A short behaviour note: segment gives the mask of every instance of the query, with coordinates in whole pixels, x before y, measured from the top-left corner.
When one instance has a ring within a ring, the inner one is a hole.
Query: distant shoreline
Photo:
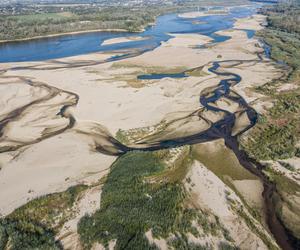
[[[62,36],[73,35],[89,33],[100,32],[120,32],[137,33],[141,31],[132,32],[125,29],[95,29],[93,30],[88,30],[80,31],[68,32],[52,34],[47,35],[37,36],[26,38],[15,39],[5,40],[0,40],[0,44],[9,43],[26,41],[35,40],[46,38],[58,37]]]

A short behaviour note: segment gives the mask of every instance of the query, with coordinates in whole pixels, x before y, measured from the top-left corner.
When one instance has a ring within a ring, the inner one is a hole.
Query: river
[[[254,13],[258,5],[253,5],[250,7],[233,7],[228,15],[221,15],[209,16],[191,19],[180,18],[177,14],[169,14],[158,17],[155,25],[148,27],[144,32],[138,33],[114,32],[96,32],[80,34],[66,35],[55,37],[49,37],[25,41],[4,43],[0,45],[0,62],[15,62],[38,61],[61,58],[86,54],[96,52],[114,51],[130,49],[138,49],[141,53],[158,47],[161,43],[171,38],[170,33],[198,33],[212,37],[217,42],[222,42],[230,37],[216,35],[215,32],[227,29],[232,27],[234,23],[234,18],[244,17],[249,16]],[[114,38],[132,36],[141,36],[147,39],[140,41],[133,41],[115,44],[106,45],[102,45],[103,41]]]
[[[255,4],[247,7],[233,7],[227,15],[218,15],[187,19],[181,18],[176,14],[170,14],[158,17],[156,24],[148,28],[143,32],[135,34],[135,35],[147,38],[140,41],[133,41],[108,45],[101,45],[104,40],[108,39],[133,35],[132,33],[95,32],[93,33],[70,35],[19,42],[9,43],[0,45],[0,62],[10,62],[41,61],[79,55],[96,52],[111,51],[119,51],[133,49],[140,51],[131,56],[151,50],[159,46],[162,42],[167,41],[171,37],[168,33],[198,33],[213,38],[213,43],[222,42],[231,38],[226,36],[219,36],[215,32],[231,28],[234,23],[234,18],[246,17],[254,14],[259,5]],[[276,215],[272,199],[273,196],[276,191],[276,187],[268,180],[262,172],[263,167],[253,159],[249,158],[246,153],[239,148],[238,141],[238,136],[245,132],[256,124],[258,115],[254,109],[248,105],[245,99],[231,90],[231,87],[240,83],[241,79],[239,75],[229,72],[220,71],[221,64],[232,63],[243,63],[242,59],[232,61],[215,61],[209,69],[210,72],[224,77],[215,88],[211,90],[209,95],[201,93],[199,93],[199,105],[214,112],[220,112],[225,113],[224,118],[212,124],[209,129],[197,134],[168,140],[161,140],[151,145],[147,144],[129,147],[120,143],[112,137],[111,140],[117,148],[124,153],[134,150],[138,150],[151,151],[166,148],[170,148],[185,145],[191,145],[223,138],[227,147],[233,151],[239,160],[240,164],[260,178],[264,185],[263,197],[265,202],[265,212],[269,228],[279,245],[284,249],[293,249],[292,237],[284,227]],[[249,126],[245,128],[236,135],[232,135],[233,128],[236,120],[235,114],[225,110],[212,104],[219,100],[221,97],[237,103],[248,116]],[[189,76],[185,72],[181,72],[173,74],[158,74],[144,75],[137,76],[140,79],[160,79],[166,77],[172,77],[177,78]],[[249,39],[254,35],[254,31],[250,30],[245,30]],[[119,60],[124,57],[112,57],[109,61]],[[262,60],[262,56],[258,54],[258,61]]]

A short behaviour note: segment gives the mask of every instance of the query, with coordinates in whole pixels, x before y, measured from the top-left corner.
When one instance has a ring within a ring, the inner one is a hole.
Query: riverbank
[[[69,32],[65,32],[56,34],[52,34],[41,36],[37,36],[26,38],[10,40],[0,40],[0,45],[2,44],[18,42],[22,42],[26,41],[37,40],[47,38],[52,38],[66,36],[71,35],[84,34],[100,32],[129,32],[128,30],[122,29],[96,29],[92,30],[88,30]],[[135,32],[139,33],[137,32],[141,32],[144,30],[140,30]],[[133,33],[135,33],[134,31]]]
[[[271,6],[262,10],[262,12],[268,14],[268,26],[258,34],[270,47],[270,57],[281,64],[286,66],[286,74],[279,80],[270,82],[254,90],[263,97],[260,98],[262,105],[267,102],[272,105],[267,105],[261,114],[260,122],[256,126],[256,127],[241,137],[241,144],[248,154],[259,162],[264,166],[264,173],[271,181],[278,191],[276,201],[277,215],[289,232],[291,241],[297,249],[300,243],[300,230],[299,226],[300,220],[300,208],[299,204],[300,196],[300,150],[299,146],[300,138],[299,134],[300,114],[300,68],[299,66],[300,56],[297,52],[300,48],[299,29],[297,24],[300,11],[300,5],[291,6],[287,5]]]

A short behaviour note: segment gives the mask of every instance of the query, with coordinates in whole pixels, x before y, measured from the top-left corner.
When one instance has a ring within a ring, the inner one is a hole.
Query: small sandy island
[[[120,37],[116,38],[108,39],[104,41],[103,41],[101,45],[110,45],[120,43],[130,42],[135,41],[139,41],[146,40],[149,38],[147,37],[135,36],[132,36],[128,37]]]

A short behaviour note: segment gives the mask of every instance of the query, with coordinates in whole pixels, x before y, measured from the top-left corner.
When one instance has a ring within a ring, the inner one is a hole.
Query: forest
[[[257,91],[267,96],[273,100],[274,106],[265,114],[260,116],[259,121],[251,133],[252,139],[243,144],[250,155],[255,158],[260,160],[285,159],[300,155],[300,150],[298,143],[300,136],[300,130],[299,126],[300,120],[300,88],[299,90],[300,81],[300,1],[296,1],[291,4],[283,4],[264,7],[260,13],[267,15],[267,28],[260,32],[258,34],[271,49],[270,57],[282,65],[286,65],[289,69],[287,77],[278,81],[268,83],[263,86],[257,87]],[[275,90],[281,84],[292,84],[296,86],[295,89],[282,92]]]
[[[8,6],[0,8],[0,41],[23,39],[41,36],[72,32],[94,30],[108,30],[115,29],[133,32],[140,31],[154,23],[157,16],[168,13],[191,11],[196,10],[202,6],[213,5],[227,5],[242,4],[247,1],[241,0],[228,1],[218,0],[208,1],[187,0],[183,1],[175,1],[171,4],[168,2],[161,2],[161,4],[155,4],[148,0],[146,6],[143,2],[132,5],[136,2],[131,0],[131,4],[125,5],[128,1],[120,2],[119,6],[114,6],[115,2],[98,4],[72,5],[56,5],[52,4],[40,5],[26,5]]]
[[[72,13],[71,11],[53,13],[31,14],[11,16],[0,16],[0,40],[10,40],[34,37],[69,32],[90,30],[99,29],[123,29],[129,31],[138,31],[140,30],[155,20],[155,16],[160,13],[153,10],[138,11],[133,11],[127,8],[121,8],[117,11],[113,8],[106,8],[98,12],[96,12],[91,9],[86,9],[82,12],[78,12],[75,8]]]

